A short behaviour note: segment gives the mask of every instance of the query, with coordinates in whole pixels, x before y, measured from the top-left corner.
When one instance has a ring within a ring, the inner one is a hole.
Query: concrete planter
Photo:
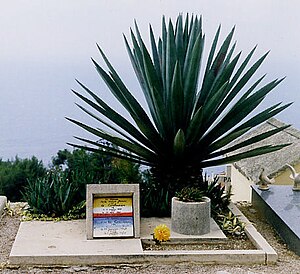
[[[202,235],[210,232],[210,224],[211,206],[211,202],[209,198],[204,196],[204,202],[184,202],[180,201],[175,197],[172,198],[171,219],[171,227],[174,232],[187,235]]]

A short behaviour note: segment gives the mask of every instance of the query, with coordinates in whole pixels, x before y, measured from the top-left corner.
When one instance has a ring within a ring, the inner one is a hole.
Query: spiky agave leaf
[[[247,68],[256,48],[252,49],[245,59],[241,61],[241,52],[234,56],[235,44],[231,45],[234,32],[234,27],[217,50],[221,27],[217,29],[207,60],[203,78],[199,84],[200,67],[203,53],[205,36],[202,31],[202,19],[197,16],[187,16],[183,21],[183,16],[179,15],[175,25],[170,21],[162,20],[162,35],[156,41],[152,27],[150,25],[150,38],[151,52],[147,47],[135,22],[135,31],[130,30],[131,44],[124,35],[125,45],[131,62],[147,103],[148,113],[127,88],[98,45],[99,51],[108,68],[108,72],[93,60],[97,71],[112,93],[127,111],[135,123],[134,125],[110,107],[96,94],[80,83],[91,99],[75,91],[74,92],[79,98],[90,106],[96,113],[80,106],[82,110],[102,124],[107,125],[117,136],[99,129],[94,128],[73,119],[68,119],[99,138],[104,138],[118,147],[104,146],[97,146],[97,142],[91,140],[79,139],[87,143],[86,149],[103,153],[145,164],[173,177],[182,174],[187,178],[194,176],[195,170],[209,166],[222,164],[275,151],[286,145],[266,145],[249,150],[239,151],[241,149],[265,139],[281,131],[284,127],[261,134],[238,144],[230,145],[248,131],[282,111],[290,105],[276,104],[253,116],[248,117],[264,99],[282,80],[275,80],[259,87],[264,76],[255,81],[249,88],[245,89],[246,84],[251,80],[265,59],[268,53],[259,58],[251,67]],[[99,115],[107,118],[112,124],[108,125]]]

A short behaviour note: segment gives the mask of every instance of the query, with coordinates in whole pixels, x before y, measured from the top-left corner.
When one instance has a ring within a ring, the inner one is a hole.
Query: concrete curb
[[[82,265],[107,265],[137,264],[155,264],[159,263],[166,264],[191,263],[210,264],[248,265],[257,264],[265,264],[265,255],[263,251],[259,250],[212,250],[208,251],[142,251],[138,254],[132,254],[126,255],[122,254],[94,255],[79,255],[75,256],[65,255],[39,256],[25,256],[19,255],[10,256],[10,266],[32,266],[37,265],[41,266]]]
[[[7,202],[7,198],[4,196],[0,196],[0,217],[5,207]]]
[[[278,256],[276,252],[262,236],[256,229],[242,213],[232,202],[229,206],[229,208],[235,216],[239,216],[239,218],[242,222],[246,223],[245,231],[247,235],[254,245],[258,250],[262,250],[265,254],[265,263],[268,264],[273,264],[277,262]]]
[[[246,223],[246,232],[249,238],[257,249],[249,250],[179,250],[157,251],[149,251],[143,250],[140,239],[122,240],[89,240],[87,248],[82,251],[72,248],[71,252],[65,248],[69,246],[87,245],[83,219],[69,225],[69,229],[72,233],[81,229],[81,239],[78,239],[76,243],[72,242],[73,236],[65,234],[48,236],[46,234],[56,230],[60,222],[51,224],[35,223],[31,224],[26,222],[21,224],[9,258],[10,265],[89,265],[93,264],[100,265],[154,263],[159,263],[173,264],[187,262],[191,262],[209,264],[270,264],[275,263],[277,259],[277,254],[271,246],[266,241],[236,206],[232,203],[229,208],[234,214],[239,216],[240,220]],[[41,234],[43,239],[47,238],[45,246],[41,249],[34,251],[33,243],[38,246],[41,241],[31,238],[33,233],[36,238],[37,234]],[[35,228],[40,227],[38,231],[32,233],[32,229],[27,229],[26,237],[24,237],[24,227],[31,226]],[[63,251],[58,253],[60,241],[63,241]],[[92,251],[92,245],[96,246],[96,251]],[[114,246],[118,246],[117,250],[113,249]],[[46,226],[48,230],[46,233]]]

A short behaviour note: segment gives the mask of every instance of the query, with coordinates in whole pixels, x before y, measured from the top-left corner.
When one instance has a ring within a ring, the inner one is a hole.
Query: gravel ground
[[[14,205],[14,210],[8,212],[3,216],[1,216],[0,225],[0,269],[1,273],[49,273],[113,273],[117,274],[124,273],[143,273],[147,274],[154,273],[197,273],[220,274],[256,274],[260,273],[289,274],[295,273],[300,274],[300,257],[288,250],[286,246],[279,238],[271,227],[266,223],[264,219],[259,217],[256,211],[248,203],[240,203],[238,207],[272,246],[275,249],[279,256],[278,264],[272,265],[208,265],[189,263],[170,265],[155,265],[151,264],[133,265],[105,266],[83,266],[61,267],[27,267],[11,268],[7,262],[12,245],[17,232],[20,221],[20,217],[18,213],[20,209],[20,204]]]

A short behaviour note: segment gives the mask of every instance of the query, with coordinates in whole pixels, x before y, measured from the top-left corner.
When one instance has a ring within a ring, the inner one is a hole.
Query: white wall
[[[232,165],[228,165],[226,168],[226,176],[231,179],[232,190],[233,196],[231,197],[233,202],[240,201],[247,201],[251,202],[251,188],[250,186],[254,183],[250,180],[249,180],[243,175]]]

